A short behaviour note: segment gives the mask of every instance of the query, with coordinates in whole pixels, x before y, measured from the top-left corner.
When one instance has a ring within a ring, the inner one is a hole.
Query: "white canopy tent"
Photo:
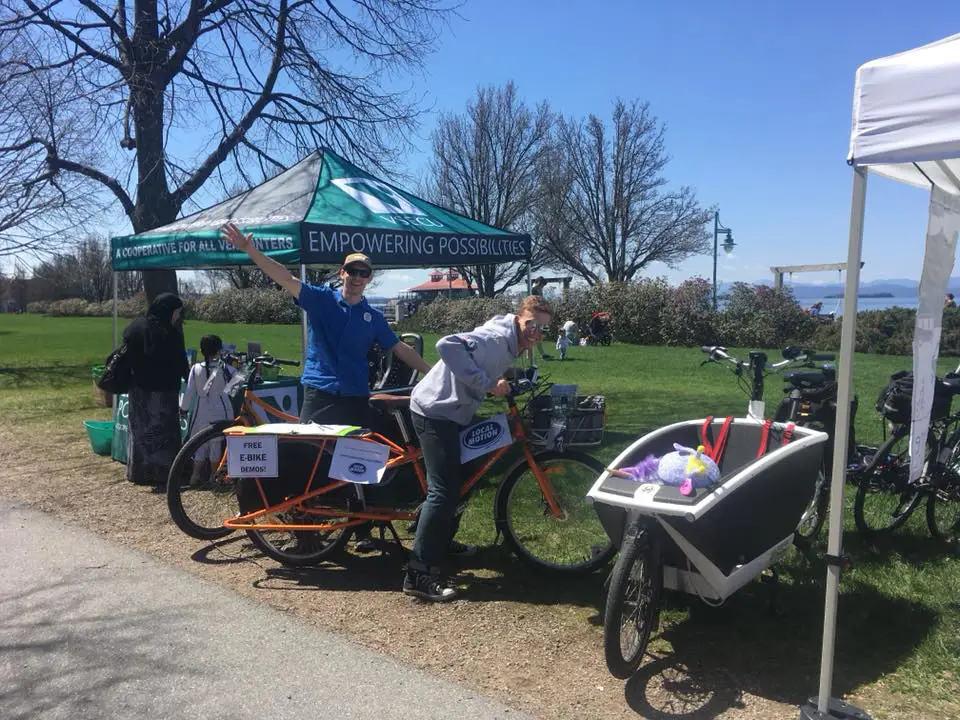
[[[849,158],[854,174],[838,380],[837,427],[848,428],[852,394],[852,370],[865,203],[868,171],[913,185],[931,188],[931,210],[914,344],[914,381],[913,436],[925,437],[929,419],[945,286],[954,261],[957,232],[960,227],[960,33],[928,45],[867,63],[857,70]],[[827,582],[819,696],[816,709],[821,717],[840,717],[830,702],[842,542],[844,491],[848,438],[845,433],[837,433],[834,447],[829,527]]]

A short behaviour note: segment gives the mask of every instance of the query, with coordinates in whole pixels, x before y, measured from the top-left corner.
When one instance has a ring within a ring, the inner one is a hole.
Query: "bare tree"
[[[31,182],[54,184],[62,175],[75,174],[97,181],[113,195],[137,233],[168,223],[195,204],[194,196],[213,175],[226,187],[236,174],[247,181],[272,175],[309,150],[327,145],[356,160],[380,168],[396,159],[397,139],[415,124],[419,111],[403,90],[384,90],[380,80],[417,67],[439,37],[435,25],[446,16],[441,0],[141,0],[79,0],[75,3],[0,0],[0,49],[17,45],[46,48],[45,60],[22,59],[13,79],[66,71],[75,84],[75,91],[58,99],[61,107],[79,117],[93,120],[86,147],[97,149],[96,159],[78,158],[61,145],[59,130],[47,128],[7,147],[7,154],[42,147],[44,167]],[[151,271],[143,274],[148,297],[177,288],[174,271]]]
[[[117,295],[119,299],[124,299],[131,298],[144,291],[143,273],[139,271],[122,271],[116,273],[117,283]]]
[[[112,297],[112,272],[108,239],[102,236],[94,235],[88,235],[81,241],[75,253],[78,261],[79,278],[81,286],[81,297],[93,302],[102,302]]]
[[[545,102],[532,109],[520,98],[512,82],[500,88],[490,87],[479,88],[463,115],[449,114],[442,116],[432,135],[433,157],[431,162],[432,182],[429,193],[437,203],[486,224],[525,233],[532,227],[532,212],[540,190],[537,177],[537,169],[551,132],[553,115]],[[526,265],[515,263],[497,265],[469,266],[457,268],[465,278],[474,284],[481,296],[493,297],[518,282],[526,273]],[[542,263],[540,255],[535,255],[533,265],[538,268]]]
[[[556,144],[541,175],[545,191],[536,213],[538,238],[557,262],[592,284],[604,281],[628,281],[651,262],[661,262],[673,268],[692,255],[709,251],[707,225],[713,210],[701,208],[691,187],[669,190],[663,172],[669,161],[664,142],[664,128],[645,103],[616,101],[610,127],[593,114],[585,120],[561,119]]]
[[[24,68],[45,63],[40,50],[14,38],[2,36],[0,48],[0,257],[25,254],[40,257],[55,251],[79,232],[84,220],[94,215],[95,188],[89,179],[79,175],[39,182],[35,180],[48,172],[44,149],[29,141],[34,135],[56,136],[61,150],[76,154],[88,129],[72,115],[71,108],[60,106],[60,99],[75,89],[71,75],[63,68],[52,69],[44,75],[23,74]]]

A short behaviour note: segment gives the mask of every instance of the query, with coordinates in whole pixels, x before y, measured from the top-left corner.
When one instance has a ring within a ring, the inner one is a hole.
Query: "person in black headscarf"
[[[181,446],[181,436],[178,399],[181,379],[186,379],[189,373],[181,324],[183,309],[183,302],[173,293],[161,293],[150,305],[146,316],[135,319],[124,331],[123,336],[131,358],[132,378],[129,394],[129,428],[127,462],[127,479],[137,484],[153,486],[155,492],[164,492],[170,468]]]

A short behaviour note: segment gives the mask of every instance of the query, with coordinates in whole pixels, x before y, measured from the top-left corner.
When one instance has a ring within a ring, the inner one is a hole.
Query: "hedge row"
[[[198,300],[188,299],[184,301],[187,318],[211,322],[235,322],[255,324],[295,324],[299,322],[299,311],[285,291],[273,289],[247,289],[226,291],[206,295]],[[26,312],[58,316],[111,316],[113,311],[112,300],[98,303],[77,299],[35,302],[27,305]],[[118,301],[118,315],[125,318],[133,318],[146,313],[147,305],[145,294],[141,293],[134,297]]]
[[[775,293],[767,287],[734,286],[724,312],[714,313],[712,309],[712,287],[705,279],[694,278],[672,288],[664,279],[644,279],[635,283],[605,284],[592,287],[571,289],[566,298],[556,304],[550,335],[555,337],[561,325],[568,320],[576,322],[584,335],[594,312],[606,310],[612,313],[611,330],[617,341],[637,344],[691,346],[720,343],[736,346],[758,345],[762,347],[777,347],[811,336],[817,324],[789,295]],[[417,314],[401,324],[402,329],[418,332],[447,333],[474,327],[494,314],[514,309],[504,300],[472,298],[460,300],[438,299],[418,309]]]
[[[606,310],[612,313],[611,329],[616,341],[639,344],[691,346],[715,344],[741,348],[780,348],[793,344],[825,351],[839,351],[842,322],[811,317],[788,292],[776,293],[771,287],[734,284],[719,313],[712,310],[712,286],[705,280],[696,277],[672,289],[663,279],[645,280],[628,284],[612,284],[571,290],[566,300],[556,303],[551,332],[553,338],[567,319],[575,320],[584,334],[593,311]],[[903,308],[859,312],[855,348],[857,352],[911,356],[916,311]],[[417,332],[447,333],[474,327],[495,313],[511,309],[504,300],[471,298],[460,300],[439,299],[420,308],[416,315],[401,324],[401,329]],[[940,355],[960,357],[960,310],[949,309],[944,312]]]
[[[566,299],[557,303],[551,333],[554,338],[564,321],[573,319],[585,334],[592,313],[601,309],[612,313],[611,329],[616,341],[636,344],[689,346],[720,344],[732,347],[781,348],[789,344],[798,344],[826,351],[839,351],[841,323],[810,317],[788,292],[777,293],[768,287],[735,283],[720,312],[712,311],[712,287],[705,279],[694,278],[672,288],[662,279],[644,279],[638,282],[571,289]],[[228,290],[185,302],[187,318],[212,322],[269,323],[299,323],[299,311],[285,291],[270,289]],[[494,315],[514,310],[512,302],[502,298],[439,299],[419,307],[417,314],[401,323],[399,330],[443,334],[475,328]],[[855,351],[894,355],[911,355],[915,310],[900,308],[859,312]],[[77,298],[59,301],[30,303],[26,312],[65,316],[111,316],[113,302],[91,303]],[[944,312],[940,351],[942,356],[960,356],[960,310],[949,309]],[[144,294],[118,302],[118,315],[131,319],[146,312]]]

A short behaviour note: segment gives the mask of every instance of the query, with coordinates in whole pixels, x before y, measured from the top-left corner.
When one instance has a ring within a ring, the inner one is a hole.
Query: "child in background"
[[[556,344],[556,348],[559,353],[560,359],[562,362],[565,358],[570,341],[562,328],[559,332]]]
[[[194,364],[189,373],[186,390],[181,401],[180,409],[184,412],[193,410],[187,437],[191,437],[215,422],[233,418],[232,406],[223,391],[233,374],[229,367],[219,358],[223,345],[221,338],[215,335],[207,335],[200,340],[200,349],[204,360]],[[191,486],[203,485],[209,480],[212,469],[212,461],[219,461],[223,451],[221,439],[207,443],[201,447],[194,456],[193,469],[190,480]]]

